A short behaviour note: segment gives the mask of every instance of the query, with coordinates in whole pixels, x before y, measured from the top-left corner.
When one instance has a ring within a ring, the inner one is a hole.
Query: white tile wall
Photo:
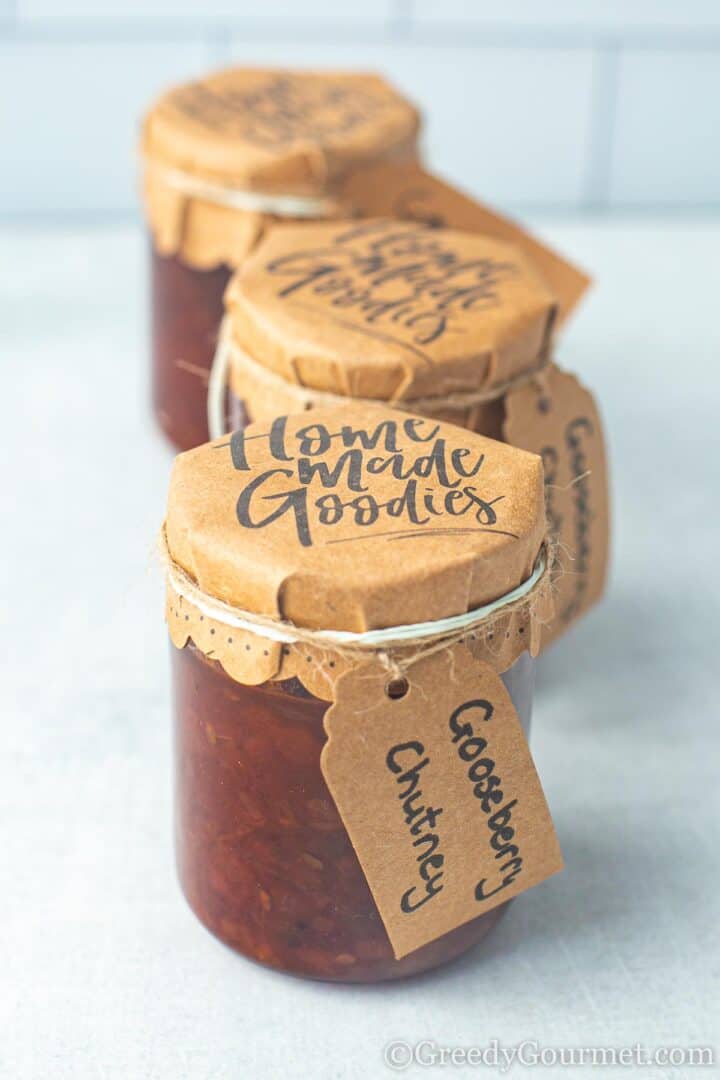
[[[484,26],[509,26],[523,30],[529,27],[542,30],[564,31],[571,28],[595,31],[611,31],[622,34],[638,31],[658,31],[684,29],[692,32],[709,27],[720,28],[720,4],[715,0],[503,0],[415,0],[415,18],[418,24],[443,25],[453,24]]]
[[[0,206],[23,212],[111,211],[131,207],[136,203],[134,149],[138,118],[149,99],[167,83],[206,69],[212,62],[209,47],[199,44],[62,44],[22,42],[0,45],[0,101],[13,104],[0,110],[0,144],[3,148],[3,164],[0,170]]]
[[[239,37],[232,40],[231,55],[235,63],[267,63],[300,66],[358,66],[380,70],[425,110],[427,125],[426,154],[445,174],[492,201],[508,204],[578,205],[584,199],[585,170],[592,101],[593,57],[589,50],[420,46],[401,44],[256,44]]]
[[[611,162],[610,200],[613,204],[682,203],[687,205],[720,202],[720,55],[715,50],[663,53],[626,51],[620,60],[616,133]]]
[[[195,22],[218,20],[230,21],[250,19],[254,21],[273,20],[326,20],[330,22],[374,22],[382,24],[389,20],[394,11],[394,0],[365,0],[357,4],[347,4],[340,0],[241,0],[205,0],[200,4],[195,0],[61,0],[16,0],[19,20],[80,18],[87,19],[142,18],[191,19]]]
[[[500,206],[600,207],[720,205],[720,0],[361,0],[84,0],[0,0],[0,214],[129,211],[136,206],[133,144],[138,117],[161,87],[231,61],[381,68],[427,111],[429,156],[437,170]]]

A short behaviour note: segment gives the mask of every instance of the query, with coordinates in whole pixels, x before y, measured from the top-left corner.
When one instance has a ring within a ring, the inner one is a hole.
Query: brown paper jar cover
[[[158,424],[178,450],[198,445],[208,439],[205,403],[208,377],[222,311],[222,295],[233,267],[238,267],[272,222],[299,215],[324,218],[355,213],[340,190],[353,169],[372,162],[413,160],[420,117],[415,108],[378,76],[351,72],[321,73],[237,68],[171,89],[154,104],[145,118],[141,140],[143,198],[151,240],[153,403]],[[311,201],[298,208],[296,197]]]
[[[544,644],[550,644],[596,603],[604,591],[608,565],[609,515],[607,467],[602,421],[592,394],[571,374],[559,370],[551,360],[557,302],[531,253],[496,237],[388,219],[370,219],[349,223],[286,225],[271,230],[244,267],[231,280],[225,296],[231,426],[327,404],[329,400],[381,399],[418,413],[446,420],[540,454],[545,464],[552,531],[558,543],[556,621],[544,630]]]
[[[416,399],[431,399],[471,391],[491,391],[517,376],[536,371],[548,358],[557,308],[554,295],[532,263],[518,248],[485,236],[386,219],[371,219],[359,222],[287,225],[272,229],[229,284],[225,299],[231,337],[251,358],[289,383],[350,398],[368,398],[391,403],[401,400],[410,407]],[[248,402],[252,417],[273,413],[272,396]],[[231,371],[231,385],[236,386],[241,373]]]
[[[263,422],[179,456],[173,467],[165,529],[170,557],[207,594],[236,607],[310,628],[359,632],[440,619],[466,612],[501,597],[530,576],[545,533],[542,461],[537,456],[452,426],[371,405],[353,405]]]
[[[263,422],[179,456],[173,468],[164,534],[173,572],[168,587],[166,615],[172,643],[176,734],[177,850],[180,879],[188,901],[200,920],[221,940],[252,959],[295,974],[340,981],[374,981],[412,974],[448,961],[474,945],[494,926],[507,900],[398,959],[321,766],[327,706],[358,660],[321,643],[273,641],[258,629],[229,626],[222,605],[320,630],[384,628],[460,614],[501,596],[529,578],[545,538],[542,467],[538,457],[453,426],[368,404]],[[508,610],[462,644],[485,671],[499,672],[523,729],[527,732],[538,621],[548,616],[548,595],[543,586],[531,604]]]

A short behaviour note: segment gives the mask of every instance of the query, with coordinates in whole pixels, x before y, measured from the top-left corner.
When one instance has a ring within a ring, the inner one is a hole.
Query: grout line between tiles
[[[609,201],[614,140],[617,116],[619,71],[621,55],[620,42],[608,42],[596,51],[593,58],[593,79],[590,121],[588,125],[586,171],[582,204],[585,209],[596,210],[605,208]]]

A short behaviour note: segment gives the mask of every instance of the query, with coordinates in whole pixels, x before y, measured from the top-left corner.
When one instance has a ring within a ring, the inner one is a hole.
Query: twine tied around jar
[[[158,164],[146,155],[144,159],[146,167],[151,170],[164,185],[184,195],[235,210],[293,219],[305,219],[328,218],[335,216],[339,210],[337,201],[329,197],[270,193],[244,188],[238,188],[195,177],[181,170]]]
[[[295,398],[298,404],[297,413],[319,407],[346,405],[349,401],[360,404],[379,405],[379,400],[318,390],[290,382],[257,362],[232,339],[229,319],[227,314],[221,322],[216,350],[209,378],[207,404],[208,428],[211,441],[227,433],[225,410],[225,396],[231,363],[252,373],[253,378],[271,390],[281,391]],[[546,349],[536,366],[489,388],[454,392],[432,397],[422,397],[408,400],[396,399],[386,403],[394,408],[430,416],[447,410],[455,411],[498,400],[513,389],[539,378],[551,362],[550,352]]]
[[[246,610],[206,593],[173,558],[168,546],[166,530],[163,525],[159,539],[159,553],[165,568],[168,583],[177,594],[197,609],[202,615],[231,629],[246,631],[266,640],[287,645],[301,644],[329,650],[350,661],[366,660],[370,656],[376,657],[388,671],[391,680],[403,680],[408,670],[419,661],[458,644],[481,628],[487,632],[502,618],[522,608],[531,617],[551,584],[554,550],[548,538],[544,540],[531,573],[528,578],[499,598],[464,613],[430,621],[358,632],[329,629],[315,629],[298,626],[287,620]]]

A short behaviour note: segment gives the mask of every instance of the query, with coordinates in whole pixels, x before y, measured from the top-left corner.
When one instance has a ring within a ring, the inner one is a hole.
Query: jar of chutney
[[[161,542],[167,568],[167,620],[171,641],[176,753],[176,840],[180,883],[195,914],[217,938],[246,957],[288,973],[335,981],[375,982],[421,972],[464,953],[488,933],[512,898],[562,868],[558,842],[526,741],[539,630],[550,611],[550,563],[540,457],[460,428],[372,404],[264,420],[176,458]]]
[[[156,101],[145,117],[142,134],[143,190],[151,247],[153,402],[158,423],[177,449],[186,449],[207,440],[206,411],[207,380],[222,312],[222,294],[233,270],[239,267],[273,221],[323,219],[354,212],[342,195],[341,187],[356,166],[415,159],[419,119],[416,109],[378,76],[358,73],[328,73],[234,68],[170,90]]]

